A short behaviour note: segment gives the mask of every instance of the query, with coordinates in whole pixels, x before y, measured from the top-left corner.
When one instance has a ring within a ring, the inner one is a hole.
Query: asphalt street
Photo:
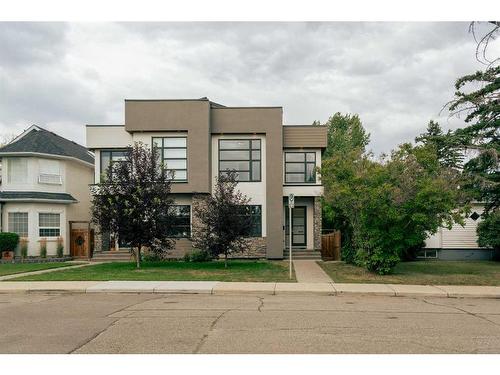
[[[202,295],[102,294],[81,294],[7,293],[0,295],[0,353],[500,353],[500,300],[490,299],[385,297],[381,296],[308,296]]]

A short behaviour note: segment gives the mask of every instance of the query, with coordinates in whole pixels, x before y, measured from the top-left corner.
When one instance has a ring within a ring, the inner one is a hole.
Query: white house
[[[40,256],[40,240],[47,239],[47,256],[56,255],[57,238],[61,237],[64,245],[64,255],[85,256],[78,252],[84,248],[89,248],[91,240],[88,222],[90,218],[90,196],[89,185],[93,183],[94,157],[85,147],[37,126],[32,126],[0,150],[0,155],[2,166],[0,192],[0,219],[1,231],[17,233],[28,241],[28,256]],[[70,223],[74,223],[73,228],[80,226],[79,232],[75,231],[80,237],[75,240],[78,246],[71,246]],[[77,252],[70,254],[70,248]]]

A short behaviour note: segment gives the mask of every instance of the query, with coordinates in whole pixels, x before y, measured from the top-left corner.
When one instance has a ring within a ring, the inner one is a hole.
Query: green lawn
[[[101,281],[114,280],[127,280],[176,281],[183,280],[190,281],[194,280],[207,281],[228,281],[283,282],[296,281],[289,279],[287,263],[279,261],[230,260],[228,264],[228,269],[224,269],[224,262],[220,261],[201,263],[195,263],[178,261],[160,262],[143,262],[141,269],[135,269],[135,263],[107,263],[51,273],[21,277],[14,280],[18,281],[38,281],[81,280]]]
[[[500,262],[478,261],[426,261],[404,262],[400,263],[396,266],[393,274],[382,276],[371,273],[365,269],[341,262],[320,262],[321,267],[327,272],[334,282],[343,283],[379,283],[402,284],[427,285],[500,285]]]
[[[51,262],[47,263],[8,263],[0,264],[0,276],[2,276],[26,272],[42,270],[53,268],[56,268],[70,266],[75,264],[63,262]]]

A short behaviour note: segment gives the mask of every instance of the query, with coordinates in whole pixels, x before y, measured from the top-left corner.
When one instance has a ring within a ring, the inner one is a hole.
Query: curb
[[[231,295],[300,295],[352,296],[356,295],[402,297],[429,297],[452,298],[489,298],[500,299],[500,286],[460,286],[454,285],[448,286],[381,284],[314,283],[302,283],[248,282],[188,281],[55,281],[28,282],[16,281],[1,281],[0,286],[0,294],[9,293],[128,293],[171,294],[198,294]]]

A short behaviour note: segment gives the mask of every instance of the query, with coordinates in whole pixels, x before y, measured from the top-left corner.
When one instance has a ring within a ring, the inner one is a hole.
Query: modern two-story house
[[[257,222],[247,256],[283,259],[285,246],[288,242],[288,196],[291,192],[296,196],[292,217],[292,235],[293,249],[313,252],[321,247],[321,207],[320,200],[323,190],[318,170],[321,166],[321,155],[327,143],[327,129],[322,126],[283,126],[283,107],[229,107],[212,102],[206,98],[191,100],[125,100],[125,123],[118,125],[86,125],[87,146],[95,155],[95,183],[100,182],[103,173],[111,163],[121,160],[127,147],[136,142],[159,149],[169,170],[176,171],[172,188],[178,208],[177,240],[174,255],[179,256],[191,249],[190,235],[193,219],[193,204],[204,195],[211,193],[217,177],[229,170],[237,170],[240,191],[251,198],[251,212]],[[96,243],[96,250],[100,247],[104,252],[110,248],[108,238]]]
[[[57,241],[62,241],[64,248],[63,254],[78,257],[87,257],[91,242],[89,222],[90,218],[90,197],[89,186],[93,181],[94,157],[85,147],[37,126],[31,126],[11,142],[0,149],[0,154],[2,169],[0,191],[0,223],[2,232],[14,232],[27,241],[29,257],[39,257],[42,239],[47,245],[47,255],[53,257],[56,253]]]

